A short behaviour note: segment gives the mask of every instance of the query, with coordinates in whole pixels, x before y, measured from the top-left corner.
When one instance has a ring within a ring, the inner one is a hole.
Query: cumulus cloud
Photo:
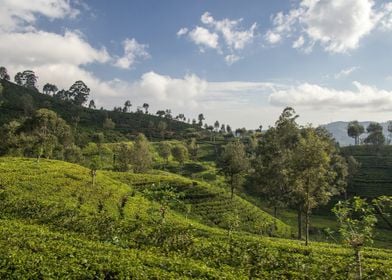
[[[281,40],[273,39],[283,37],[288,38],[297,37],[296,41],[293,43],[293,47],[310,51],[314,44],[320,44],[327,52],[336,53],[344,53],[357,48],[361,39],[367,35],[378,26],[383,25],[386,29],[392,27],[392,3],[376,7],[374,0],[347,0],[343,1],[339,0],[322,1],[318,0],[302,0],[297,8],[292,9],[287,13],[279,12],[273,18],[273,28],[267,31],[265,37],[269,43],[274,44]],[[273,35],[271,40],[271,33]]]
[[[139,59],[146,59],[150,57],[150,55],[147,51],[148,45],[138,43],[135,38],[129,39],[128,38],[123,41],[124,50],[124,54],[122,57],[118,58],[117,59],[114,65],[120,68],[126,69],[130,69],[138,60]]]
[[[26,67],[35,67],[40,65],[57,64],[66,63],[76,65],[83,65],[95,62],[104,63],[108,61],[110,57],[105,48],[97,49],[91,46],[83,37],[80,33],[73,31],[66,31],[64,35],[56,34],[43,31],[32,31],[34,32],[16,33],[0,33],[0,56],[6,65],[18,65]]]
[[[209,31],[208,29],[201,27],[198,26],[189,32],[189,38],[196,44],[203,47],[209,47],[207,48],[217,49],[218,47],[218,40],[219,38],[217,34]]]
[[[256,35],[257,24],[253,23],[248,29],[241,28],[242,18],[234,20],[226,18],[217,21],[208,11],[201,15],[200,21],[205,26],[197,26],[193,29],[189,31],[188,28],[182,28],[176,33],[179,37],[187,34],[189,39],[197,45],[217,50],[220,54],[224,55],[225,61],[230,65],[234,63],[240,59],[238,52],[242,50],[253,41]],[[202,53],[205,48],[201,48]]]
[[[71,6],[69,0],[31,0],[27,1],[19,0],[2,0],[0,7],[0,29],[3,31],[10,31],[23,29],[34,24],[38,16],[42,15],[50,19],[57,19],[70,17],[74,17],[79,14],[79,11]]]
[[[353,82],[355,90],[339,90],[312,84],[305,83],[297,86],[277,91],[271,94],[269,98],[271,104],[279,106],[298,106],[314,108],[339,108],[343,109],[364,108],[368,110],[392,110],[392,91],[382,90],[372,86],[364,85],[358,82]]]

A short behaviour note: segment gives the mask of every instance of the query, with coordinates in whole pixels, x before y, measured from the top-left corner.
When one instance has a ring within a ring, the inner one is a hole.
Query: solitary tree
[[[171,146],[169,142],[163,141],[164,142],[159,142],[158,151],[159,155],[164,159],[166,166],[168,163],[168,161],[171,154]]]
[[[130,101],[131,100],[127,100],[124,104],[124,107],[123,112],[130,112],[130,109],[132,105]]]
[[[134,172],[139,173],[145,172],[149,170],[151,168],[152,164],[152,156],[150,150],[150,145],[147,139],[143,134],[139,134],[136,139],[134,145],[132,153],[131,162],[132,163]]]
[[[10,77],[8,73],[6,68],[3,66],[1,66],[0,69],[0,79],[3,79],[9,81],[10,79]]]
[[[221,157],[221,169],[223,173],[227,176],[231,192],[231,199],[233,199],[234,191],[235,188],[240,186],[242,182],[241,181],[243,177],[248,170],[249,166],[249,161],[247,157],[244,145],[239,141],[232,141],[224,147],[224,150]]]
[[[363,199],[359,197],[354,197],[352,201],[339,201],[332,210],[335,214],[339,223],[339,231],[345,243],[346,243],[353,248],[355,254],[356,272],[356,279],[362,279],[362,260],[361,251],[363,246],[367,243],[372,241],[374,227],[377,221],[376,217],[374,213],[374,208]]]
[[[203,114],[202,113],[198,115],[198,124],[201,128],[203,124],[203,122],[205,119]]]
[[[196,137],[195,139],[194,137],[190,139],[187,146],[189,154],[192,160],[196,160],[197,158],[198,151],[199,149],[199,145],[197,144]]]
[[[95,101],[92,99],[91,99],[88,106],[89,109],[96,109]]]
[[[120,171],[124,172],[129,170],[129,165],[131,161],[132,153],[132,151],[130,147],[125,143],[120,143],[116,150],[115,156],[116,154],[115,168],[119,171]]]
[[[383,128],[379,123],[373,122],[369,124],[369,125],[367,128],[368,135],[364,141],[367,144],[377,145],[381,145],[385,144],[385,137],[383,134]]]
[[[156,113],[157,116],[162,117],[165,115],[165,111],[163,110],[158,110]]]
[[[20,72],[19,72],[15,75],[14,80],[17,85],[18,85],[22,86],[23,84],[23,74]]]
[[[34,71],[30,70],[25,70],[22,74],[22,75],[24,82],[24,86],[30,89],[37,90],[36,85],[38,78],[35,74]]]
[[[87,86],[83,81],[79,80],[80,81],[76,81],[70,88],[69,91],[68,91],[73,100],[74,104],[81,106],[87,101],[90,91],[90,90]]]
[[[357,121],[350,121],[347,127],[347,133],[349,137],[354,138],[355,144],[355,145],[359,145],[359,139],[360,135],[364,133],[364,127]]]
[[[149,104],[148,103],[144,103],[142,107],[144,108],[145,112],[145,114],[148,114]]]

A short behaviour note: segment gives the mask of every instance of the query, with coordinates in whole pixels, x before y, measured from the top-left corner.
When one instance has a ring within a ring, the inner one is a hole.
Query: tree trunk
[[[362,271],[361,256],[361,252],[359,248],[355,248],[355,255],[357,271],[356,279],[359,280],[363,279],[362,278]]]
[[[297,215],[298,213],[298,239],[301,240],[302,238],[302,211],[301,207],[299,207],[298,211]]]
[[[307,247],[309,240],[309,211],[307,210],[305,214],[305,244]]]

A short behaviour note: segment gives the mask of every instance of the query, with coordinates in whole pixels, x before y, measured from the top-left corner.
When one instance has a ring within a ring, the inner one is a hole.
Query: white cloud
[[[368,110],[392,110],[392,91],[382,90],[375,87],[360,84],[359,82],[354,82],[355,90],[339,90],[312,84],[305,83],[297,86],[277,91],[271,94],[269,98],[271,104],[279,106],[297,106],[313,108],[338,108],[345,109],[362,108]]]
[[[114,65],[120,68],[127,69],[131,68],[137,61],[139,59],[146,59],[150,57],[149,53],[147,51],[148,45],[138,43],[134,38],[130,39],[126,38],[123,43],[124,49],[124,56],[117,59]]]
[[[188,28],[182,28],[177,32],[177,36],[179,36],[179,37],[188,33]]]
[[[245,30],[241,30],[240,24],[244,19],[232,20],[226,18],[222,20],[215,20],[209,12],[205,12],[201,17],[201,21],[205,24],[213,28],[222,35],[227,46],[232,49],[238,50],[242,49],[254,39],[257,24],[253,23],[251,27]]]
[[[271,44],[275,44],[281,41],[281,39],[282,39],[280,34],[278,33],[272,32],[274,31],[269,30],[265,35],[265,39]]]
[[[230,65],[236,62],[242,58],[238,56],[233,54],[231,54],[226,56],[225,55],[225,60],[228,65]]]
[[[181,36],[187,34],[190,39],[196,44],[200,46],[216,49],[218,53],[224,55],[225,61],[230,65],[239,60],[240,58],[238,52],[242,50],[253,41],[256,35],[257,24],[253,23],[248,29],[241,28],[242,19],[233,20],[226,18],[219,20],[214,19],[208,11],[201,15],[200,21],[205,27],[197,26],[189,32],[187,28],[182,28],[177,32],[177,36]],[[205,51],[202,47],[201,52]]]
[[[71,6],[69,0],[31,0],[27,1],[19,0],[2,0],[0,4],[0,29],[3,31],[11,31],[25,28],[34,24],[38,16],[42,15],[50,19],[57,19],[70,17],[74,17],[80,12]]]
[[[189,34],[189,38],[196,44],[200,46],[216,49],[218,48],[218,40],[219,38],[217,34],[211,32],[207,29],[202,27],[197,26],[197,27],[190,31]]]
[[[273,17],[273,28],[267,31],[266,36],[268,42],[268,34],[274,34],[289,38],[295,36],[298,38],[293,44],[293,48],[303,48],[309,52],[313,45],[317,43],[321,45],[326,51],[333,53],[344,53],[357,48],[361,39],[367,35],[378,26],[381,21],[384,26],[389,26],[392,12],[392,5],[390,4],[377,8],[376,9],[374,0],[332,0],[328,1],[312,0],[302,0],[297,8],[291,10],[285,14],[280,12]]]
[[[340,72],[334,75],[335,79],[340,79],[346,77],[350,75],[354,72],[359,69],[359,67],[353,66],[354,67],[347,68],[340,71]]]
[[[0,56],[5,65],[18,65],[31,68],[41,65],[60,64],[66,63],[76,65],[83,65],[95,62],[103,63],[107,62],[110,58],[105,48],[97,49],[93,47],[84,39],[80,33],[68,31],[63,35],[41,31],[34,32],[18,33],[0,33]]]

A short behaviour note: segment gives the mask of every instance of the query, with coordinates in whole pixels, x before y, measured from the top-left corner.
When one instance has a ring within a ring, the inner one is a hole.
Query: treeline
[[[386,139],[383,133],[383,128],[381,124],[376,122],[372,122],[367,126],[366,131],[367,135],[364,139],[360,137],[365,133],[365,127],[355,120],[350,122],[347,127],[347,132],[348,136],[354,139],[355,145],[366,144],[374,145],[378,146],[388,144],[392,141],[392,121],[388,122],[387,130],[389,133],[389,139]]]

